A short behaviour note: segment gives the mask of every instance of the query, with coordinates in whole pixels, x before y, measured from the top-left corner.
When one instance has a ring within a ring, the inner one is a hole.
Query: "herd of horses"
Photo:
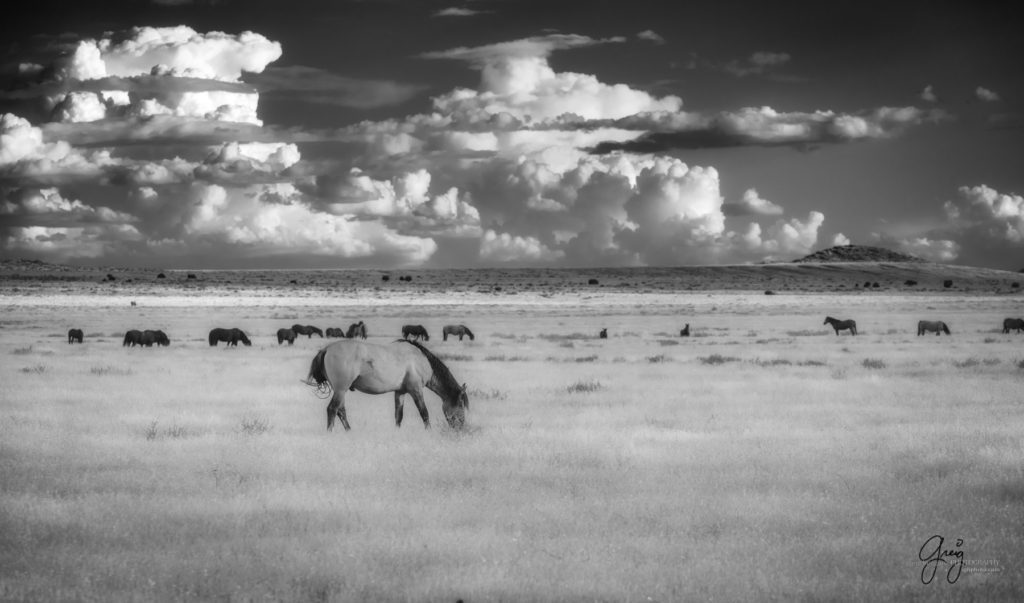
[[[331,328],[326,329],[327,337],[342,338],[319,350],[313,359],[305,383],[330,397],[326,410],[328,431],[332,430],[337,419],[347,431],[351,429],[345,410],[345,393],[352,390],[370,394],[394,393],[395,423],[400,427],[403,419],[403,394],[411,395],[426,429],[430,427],[429,415],[423,396],[424,389],[429,389],[441,398],[443,412],[449,427],[458,430],[464,428],[469,404],[466,383],[460,385],[444,362],[419,342],[429,340],[429,334],[422,325],[403,325],[402,338],[388,344],[366,342],[366,325],[361,321],[350,325],[349,329]],[[125,334],[123,346],[170,346],[169,337],[161,330],[133,330]],[[210,347],[224,341],[227,346],[252,345],[249,337],[239,328],[213,328],[208,337]],[[286,341],[291,345],[298,335],[324,337],[324,332],[314,326],[297,324],[277,331],[278,345]],[[842,330],[858,335],[856,321],[826,317],[823,324],[830,325],[838,336]],[[919,321],[917,332],[919,336],[929,332],[951,334],[949,327],[943,321]],[[447,325],[442,330],[445,342],[451,336],[476,338],[471,330],[463,325]],[[1024,319],[1006,318],[1003,323],[1003,333],[1024,332]],[[82,343],[85,338],[81,329],[73,328],[68,331],[68,343]],[[680,336],[690,336],[689,323],[680,332]],[[598,335],[604,340],[608,337],[607,328],[603,328]]]

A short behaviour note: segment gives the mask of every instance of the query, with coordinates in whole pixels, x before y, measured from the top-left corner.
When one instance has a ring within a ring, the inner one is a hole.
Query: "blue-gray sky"
[[[399,267],[671,265],[788,260],[839,242],[884,245],[934,260],[1013,269],[1024,267],[1024,41],[1017,11],[967,4],[854,2],[763,4],[724,2],[342,1],[179,0],[65,3],[42,1],[0,25],[4,47],[0,47],[0,249],[3,255],[76,263],[177,267]]]

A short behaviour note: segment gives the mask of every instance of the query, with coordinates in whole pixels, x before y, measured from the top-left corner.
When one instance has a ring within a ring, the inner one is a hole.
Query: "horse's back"
[[[419,350],[410,345],[368,343],[361,340],[345,339],[330,344],[324,348],[325,354],[324,361],[325,369],[332,383],[339,380],[362,386],[356,388],[369,393],[380,393],[402,385],[412,374],[418,377],[422,383],[429,379],[432,372],[428,360]],[[342,384],[335,387],[348,387]]]

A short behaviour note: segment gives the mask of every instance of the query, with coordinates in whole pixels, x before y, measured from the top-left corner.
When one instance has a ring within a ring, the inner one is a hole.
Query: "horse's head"
[[[833,319],[830,317],[826,317],[822,325],[827,324]]]
[[[469,403],[466,384],[464,383],[460,387],[452,408],[446,412],[446,417],[450,426],[455,429],[461,429],[465,427],[465,418],[466,412],[469,408]]]

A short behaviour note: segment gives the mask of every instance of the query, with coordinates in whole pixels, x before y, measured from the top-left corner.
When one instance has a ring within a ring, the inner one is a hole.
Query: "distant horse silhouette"
[[[689,337],[690,335],[690,327],[689,323],[686,323],[685,327],[680,331],[680,336],[683,337]]]
[[[277,337],[279,345],[286,341],[291,345],[293,345],[296,337],[296,333],[292,329],[288,328],[282,328],[277,331]]]
[[[937,336],[944,332],[945,334],[950,335],[951,333],[946,323],[939,321],[919,321],[917,335],[920,336],[928,332],[934,332]]]
[[[313,334],[316,334],[322,338],[323,338],[324,334],[320,329],[314,326],[306,326],[295,324],[290,328],[298,335],[307,335],[308,338],[311,338]]]
[[[446,341],[449,335],[458,336],[460,341],[462,341],[464,336],[470,336],[471,341],[475,340],[475,336],[469,328],[463,325],[447,325],[443,327],[443,340]]]
[[[83,343],[84,335],[82,330],[73,328],[68,331],[68,343],[71,344],[78,342],[79,344]]]
[[[1024,319],[1019,318],[1015,319],[1011,318],[1006,318],[1003,323],[1003,333],[1008,333],[1012,330],[1016,330],[1018,334],[1024,331]]]
[[[607,328],[603,328],[600,332],[599,334],[599,338],[602,339],[608,339]]]
[[[142,345],[142,332],[138,330],[131,330],[127,331],[123,340],[123,346],[133,347],[137,345]]]
[[[158,346],[169,346],[170,342],[168,336],[161,330],[145,330],[142,334],[140,345],[147,347],[151,347],[155,344]]]
[[[324,330],[325,337],[332,338],[342,338],[346,337],[344,329],[340,327],[331,327]]]
[[[421,325],[404,325],[402,328],[402,338],[407,340],[411,337],[417,340],[424,340],[429,341],[429,335],[426,329]]]
[[[425,426],[429,428],[429,415],[424,401],[423,388],[430,389],[442,399],[442,409],[451,428],[460,429],[465,426],[465,415],[469,405],[465,384],[460,385],[443,362],[418,342],[401,340],[388,344],[369,343],[356,340],[344,340],[329,344],[318,352],[312,361],[306,383],[319,389],[333,392],[326,410],[328,431],[332,430],[337,416],[346,431],[350,429],[345,410],[345,392],[352,391],[374,394],[394,392],[396,425],[400,427],[403,416],[403,403],[401,396],[407,393],[411,395]]]
[[[857,335],[857,328],[856,323],[853,319],[847,320],[839,320],[832,317],[826,317],[823,324],[830,324],[838,337],[840,331],[849,330],[852,335]]]
[[[251,342],[244,332],[237,328],[228,329],[226,328],[214,328],[209,332],[208,340],[211,347],[216,346],[218,342],[226,342],[228,346],[236,346],[240,340],[245,346],[251,346]]]
[[[358,321],[360,322],[351,324],[344,336],[350,339],[358,337],[365,340],[367,337],[367,330],[363,321]]]

